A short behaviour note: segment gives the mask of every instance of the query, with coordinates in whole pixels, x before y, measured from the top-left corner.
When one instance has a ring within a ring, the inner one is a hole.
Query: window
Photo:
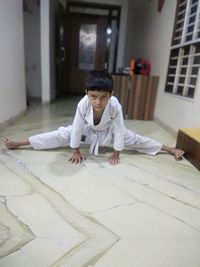
[[[173,34],[171,48],[168,70],[167,78],[166,83],[165,92],[184,97],[189,98],[194,98],[200,65],[200,0],[178,0],[177,4],[176,17]]]

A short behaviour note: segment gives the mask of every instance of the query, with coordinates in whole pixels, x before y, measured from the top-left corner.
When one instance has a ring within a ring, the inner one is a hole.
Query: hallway
[[[68,162],[71,152],[71,148],[45,151],[33,151],[29,147],[9,151],[0,143],[0,267],[53,267],[57,266],[68,267],[194,267],[200,267],[200,173],[187,160],[177,161],[170,155],[162,153],[156,156],[150,156],[126,150],[121,153],[121,164],[117,166],[111,166],[106,162],[111,152],[111,148],[102,148],[98,157],[88,155],[86,160],[80,165],[74,165]],[[36,103],[30,106],[28,112],[13,123],[8,123],[0,127],[1,135],[6,133],[9,137],[15,139],[24,138],[37,133],[53,130],[60,126],[72,123],[77,101],[72,98],[68,100],[57,100],[51,105],[42,105]],[[176,139],[153,121],[136,121],[126,120],[127,128],[156,139],[167,145],[175,145]],[[88,146],[81,149],[87,154]]]

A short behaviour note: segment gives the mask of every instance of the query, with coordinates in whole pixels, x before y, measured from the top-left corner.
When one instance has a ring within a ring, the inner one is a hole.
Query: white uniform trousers
[[[29,137],[29,141],[34,150],[52,149],[56,148],[69,146],[71,134],[72,127],[71,125],[67,127],[60,127],[58,130],[50,132],[39,134]],[[159,142],[153,139],[137,134],[134,132],[130,130],[125,128],[124,133],[124,144],[125,148],[129,148],[139,152],[142,153],[153,155],[157,154],[161,149],[163,145]],[[93,139],[92,141],[90,138],[91,136],[86,134],[88,133],[87,132],[83,134],[85,135],[85,140],[80,142],[82,143],[87,144],[92,144]],[[99,142],[98,145],[101,146],[101,142]],[[112,143],[113,137],[112,139],[111,137],[111,145]],[[97,150],[98,152],[98,147]]]

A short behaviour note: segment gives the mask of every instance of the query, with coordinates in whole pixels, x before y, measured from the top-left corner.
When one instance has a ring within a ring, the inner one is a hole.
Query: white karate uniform
[[[114,149],[118,151],[123,151],[124,147],[131,148],[139,152],[154,155],[160,151],[162,147],[161,143],[147,137],[139,135],[132,131],[125,128],[121,106],[116,97],[112,96],[106,106],[101,119],[98,125],[94,125],[93,109],[89,102],[88,96],[87,95],[82,98],[78,104],[73,124],[66,127],[60,127],[58,130],[46,133],[35,135],[30,137],[29,140],[32,147],[37,150],[44,149],[50,149],[69,146],[72,148],[79,148],[81,143],[90,144],[89,152],[92,154],[98,155],[98,150],[99,146],[104,146],[112,144]]]

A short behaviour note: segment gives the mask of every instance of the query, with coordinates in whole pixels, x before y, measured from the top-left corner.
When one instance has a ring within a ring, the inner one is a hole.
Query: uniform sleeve
[[[80,105],[78,105],[77,108],[74,119],[72,126],[71,138],[70,143],[70,147],[73,148],[78,148],[80,146],[81,138],[83,130],[83,126],[85,122],[83,116],[83,112],[81,111],[82,109]]]
[[[122,151],[124,148],[124,122],[123,115],[120,103],[118,106],[118,110],[116,115],[113,120],[114,132],[114,139],[113,148],[118,151]]]

